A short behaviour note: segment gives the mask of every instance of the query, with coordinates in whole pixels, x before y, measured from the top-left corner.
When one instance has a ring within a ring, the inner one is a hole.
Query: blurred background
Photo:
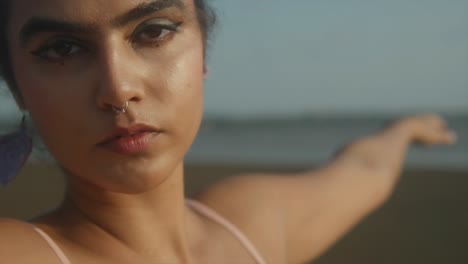
[[[391,200],[383,207],[368,217],[315,263],[323,264],[348,263],[468,263],[468,108],[468,1],[464,0],[372,0],[314,0],[281,1],[277,0],[217,0],[212,2],[220,18],[209,52],[210,75],[206,85],[206,114],[200,133],[187,158],[187,191],[189,195],[222,178],[248,171],[296,171],[319,166],[344,143],[375,131],[394,119],[414,113],[433,112],[443,114],[459,135],[459,141],[455,146],[426,149],[415,147],[410,150],[403,178]],[[0,190],[0,216],[27,219],[58,204],[63,193],[63,182],[60,171],[36,155],[11,186]],[[5,87],[0,88],[0,132],[5,133],[16,128],[22,117]]]

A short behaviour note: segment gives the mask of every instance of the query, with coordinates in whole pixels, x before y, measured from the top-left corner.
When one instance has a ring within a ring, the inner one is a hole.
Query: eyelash
[[[159,47],[171,38],[174,33],[178,32],[183,22],[178,23],[164,24],[160,23],[148,24],[150,23],[145,23],[136,29],[134,33],[130,37],[130,42],[135,45],[149,45],[153,47]],[[34,51],[30,52],[32,55],[44,60],[51,61],[61,61],[76,54],[77,53],[89,51],[90,50],[76,40],[59,37]],[[141,36],[146,33],[154,33],[154,29],[160,31],[157,37],[153,38],[152,37],[148,40],[143,40]],[[70,50],[65,54],[59,54],[58,49],[64,48]],[[54,52],[54,55],[48,54],[50,52]]]
[[[155,30],[161,31],[155,42],[152,37],[147,43],[153,46],[159,46],[163,44],[163,43],[171,38],[173,34],[178,32],[183,22],[178,23],[165,24],[159,23],[153,23],[155,24],[146,23],[141,26],[134,31],[136,32],[131,35],[130,39],[132,44],[138,44],[143,43],[143,46],[146,41],[140,39],[142,34],[147,33],[155,33],[150,31]],[[162,35],[165,35],[160,39],[158,38]]]
[[[64,48],[64,47],[68,48],[72,50],[77,48],[80,50],[86,50],[86,48],[82,45],[78,43],[79,42],[74,40],[63,38],[57,38],[45,45],[36,50],[31,52],[31,54],[41,59],[48,60],[58,60],[61,58],[53,58],[48,53],[55,50],[56,54],[58,54],[57,50],[60,48]],[[58,57],[65,57],[74,55],[77,52],[69,53],[72,51],[68,51],[68,55],[60,55],[59,53]]]

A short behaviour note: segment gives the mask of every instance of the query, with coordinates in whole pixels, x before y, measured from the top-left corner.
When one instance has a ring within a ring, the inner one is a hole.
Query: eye
[[[167,29],[164,29],[160,27],[154,26],[149,26],[142,32],[141,32],[139,36],[141,40],[146,41],[150,41],[164,38],[165,37],[169,34],[171,33],[171,31]]]
[[[159,44],[170,37],[176,32],[177,32],[182,23],[173,23],[167,20],[155,19],[156,20],[151,20],[144,23],[137,28],[133,36],[132,41],[139,44]]]
[[[35,51],[31,52],[32,55],[39,57],[43,59],[52,60],[60,60],[73,55],[82,51],[84,49],[79,45],[72,41],[68,40],[56,40],[51,43],[44,46]]]

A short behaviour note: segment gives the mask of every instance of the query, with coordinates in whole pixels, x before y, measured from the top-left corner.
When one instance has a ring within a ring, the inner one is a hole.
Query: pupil
[[[72,50],[72,45],[67,43],[62,43],[64,44],[60,44],[55,47],[55,52],[59,55],[63,56],[64,55],[68,55]]]
[[[158,38],[162,33],[162,29],[160,28],[150,28],[146,33],[147,37],[152,38]]]

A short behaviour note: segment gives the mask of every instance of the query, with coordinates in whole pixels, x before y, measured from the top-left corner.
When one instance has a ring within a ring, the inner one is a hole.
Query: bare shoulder
[[[21,246],[30,240],[32,232],[31,231],[32,227],[28,224],[17,220],[5,218],[0,218],[0,255],[3,261],[5,257],[18,257],[25,253]]]
[[[4,218],[0,218],[0,254],[2,262],[9,263],[40,263],[36,261],[39,259],[51,260],[49,252],[38,234],[34,230],[32,225],[28,223],[13,219]]]
[[[282,263],[278,260],[285,259],[284,231],[285,221],[284,209],[286,204],[284,197],[281,193],[282,188],[276,188],[285,182],[286,177],[278,174],[266,174],[256,173],[233,176],[210,187],[195,197],[196,199],[212,208],[226,218],[243,231],[252,242],[267,259],[267,263]]]
[[[10,241],[10,242],[16,240],[23,240],[25,237],[30,236],[33,234],[33,228],[31,224],[17,220],[13,219],[5,218],[0,218],[0,243],[4,243]],[[6,244],[1,244],[4,245]]]
[[[208,188],[196,196],[196,199],[209,206],[215,209],[226,216],[232,216],[231,221],[237,221],[240,225],[244,222],[249,223],[257,217],[262,219],[265,212],[271,216],[272,211],[276,211],[283,206],[284,200],[280,193],[280,189],[275,188],[285,182],[285,177],[278,174],[271,174],[253,173],[247,174],[237,175],[224,180]]]

